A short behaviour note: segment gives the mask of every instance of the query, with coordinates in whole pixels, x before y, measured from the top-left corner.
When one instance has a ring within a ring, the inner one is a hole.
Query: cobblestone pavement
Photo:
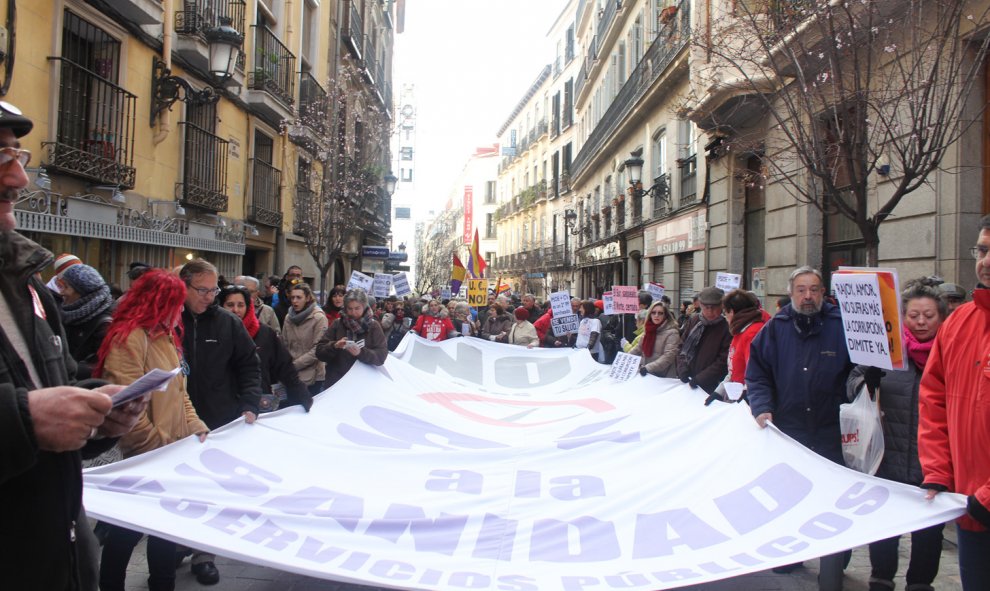
[[[219,584],[207,587],[199,584],[189,570],[189,560],[185,561],[177,573],[177,591],[378,591],[378,588],[322,580],[252,565],[218,556],[217,563],[221,576]],[[805,562],[806,567],[784,576],[765,571],[706,584],[682,588],[691,591],[817,591],[817,559]],[[945,527],[946,537],[939,576],[933,585],[940,591],[961,591],[954,526],[950,524]],[[867,591],[870,568],[867,548],[854,549],[852,561],[845,572],[845,591]],[[135,550],[128,570],[127,591],[146,591],[147,567],[143,540]],[[903,577],[910,545],[909,536],[903,536],[901,542],[901,557],[899,575],[895,580],[898,589],[904,589]]]

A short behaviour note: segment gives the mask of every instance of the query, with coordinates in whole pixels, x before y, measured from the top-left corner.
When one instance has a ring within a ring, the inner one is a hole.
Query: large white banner
[[[337,385],[318,397],[309,415],[297,407],[262,416],[253,426],[238,421],[211,433],[205,444],[192,437],[134,459],[86,471],[86,507],[92,516],[245,561],[322,578],[396,588],[589,591],[616,588],[649,590],[693,585],[808,559],[953,519],[964,512],[964,498],[946,493],[927,503],[919,489],[870,477],[829,463],[773,429],[759,430],[745,404],[703,404],[705,397],[677,381],[637,376],[618,383],[582,351],[529,350],[472,339],[457,339],[434,345],[410,336],[380,369],[358,363]]]

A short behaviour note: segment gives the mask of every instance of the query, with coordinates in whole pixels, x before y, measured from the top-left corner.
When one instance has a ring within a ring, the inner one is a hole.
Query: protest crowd
[[[363,289],[336,284],[323,301],[294,265],[281,277],[222,277],[211,263],[200,258],[175,269],[156,269],[137,261],[131,264],[131,289],[118,297],[95,269],[68,252],[57,257],[16,232],[11,207],[27,179],[24,168],[29,156],[16,139],[30,132],[33,123],[12,109],[0,106],[0,180],[3,184],[0,214],[0,405],[3,445],[0,466],[0,496],[6,508],[0,522],[0,562],[11,589],[123,591],[127,563],[142,534],[117,525],[90,525],[82,505],[82,462],[104,463],[138,455],[195,434],[203,442],[214,429],[240,418],[251,424],[269,411],[296,405],[309,412],[314,396],[337,383],[357,362],[379,367],[409,332],[426,340],[477,339],[526,348],[578,348],[605,366],[632,355],[640,374],[679,380],[697,392],[698,405],[748,404],[759,427],[771,424],[822,457],[844,465],[839,407],[862,395],[880,403],[886,447],[876,475],[923,488],[928,496],[950,491],[968,496],[967,514],[957,521],[960,570],[965,590],[990,590],[990,317],[990,218],[982,219],[973,251],[980,283],[967,304],[968,292],[930,277],[908,281],[900,295],[905,357],[901,372],[852,362],[843,333],[843,315],[816,268],[800,266],[789,275],[787,295],[768,311],[750,291],[706,287],[676,310],[668,296],[637,289],[632,306],[616,313],[615,293],[585,300],[560,293],[555,301],[539,302],[532,294],[488,293],[487,305],[473,307],[461,296],[441,300],[439,294],[374,297]],[[221,579],[212,554],[153,537],[148,539],[149,590],[174,590],[176,569],[188,558],[198,581],[207,586]],[[930,589],[938,572],[944,524],[912,533],[906,580],[908,590]],[[871,591],[892,590],[898,569],[898,537],[870,543]],[[111,396],[153,369],[170,371],[181,369],[167,388],[115,406]],[[848,551],[821,558],[819,585],[825,591],[840,590]],[[803,565],[794,563],[774,570],[785,574]],[[55,273],[46,286],[41,274]]]

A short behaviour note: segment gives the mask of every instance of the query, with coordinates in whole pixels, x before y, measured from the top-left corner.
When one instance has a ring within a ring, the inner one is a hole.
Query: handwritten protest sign
[[[407,276],[405,272],[400,272],[393,275],[392,283],[395,289],[397,296],[402,297],[412,293]]]
[[[622,352],[618,352],[612,364],[609,372],[609,376],[617,380],[622,381],[628,380],[637,374],[639,369],[641,358],[639,355],[633,355]]]
[[[716,279],[715,286],[726,292],[728,292],[739,288],[741,284],[741,276],[742,275],[724,272],[720,272],[716,274]]]
[[[373,287],[374,279],[370,276],[355,270],[353,271],[346,287],[348,290],[355,289],[361,289],[366,292],[370,293]]]
[[[613,291],[607,291],[603,293],[603,314],[610,315],[615,313]]]
[[[573,313],[570,302],[570,294],[566,291],[558,291],[550,294],[551,307],[555,317],[562,317]]]
[[[635,314],[639,311],[638,298],[638,292],[635,286],[613,286],[612,291],[613,297],[614,313],[618,314],[629,313]]]
[[[385,298],[389,296],[392,284],[392,274],[386,274],[378,273],[374,275],[373,288],[373,296],[376,298]]]
[[[889,352],[893,369],[901,370],[907,368],[906,355],[902,329],[903,325],[900,302],[900,289],[897,271],[892,268],[840,267],[833,277],[849,274],[863,274],[874,275],[877,279],[882,307],[885,328],[888,341],[887,351]]]
[[[659,301],[663,296],[665,292],[665,288],[662,284],[654,282],[648,282],[644,287],[645,290],[650,293],[654,301]]]
[[[470,279],[468,282],[468,304],[472,307],[484,307],[487,303],[487,279]]]
[[[893,369],[877,277],[871,274],[833,274],[832,284],[839,302],[847,349],[851,360],[855,363],[888,369]]]
[[[579,323],[579,319],[577,315],[572,313],[561,316],[554,316],[551,320],[551,327],[554,335],[559,337],[571,333],[577,332]]]
[[[450,300],[452,296],[451,288],[448,286],[441,288],[439,297],[443,300]]]

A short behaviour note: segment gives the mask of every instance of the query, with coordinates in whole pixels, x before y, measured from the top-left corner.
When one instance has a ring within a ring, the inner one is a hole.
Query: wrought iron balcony
[[[292,105],[295,75],[295,57],[283,43],[267,27],[254,25],[255,38],[253,71],[249,77],[248,88],[256,90],[264,90],[278,99],[286,105]]]
[[[363,21],[360,4],[357,0],[345,0],[346,2],[344,13],[347,17],[344,29],[344,36],[348,46],[355,58],[362,59],[362,52],[364,45],[364,40]]]
[[[300,72],[299,113],[302,124],[311,129],[322,138],[328,134],[328,94],[311,74],[307,72]]]
[[[665,174],[654,179],[653,198],[653,218],[659,218],[671,212],[670,187],[670,182],[669,175]]]
[[[242,35],[244,35],[246,3],[242,0],[185,0],[180,4],[182,9],[175,12],[175,32],[181,35],[196,35],[203,37],[206,31],[220,26],[222,19],[230,19],[230,25]]]
[[[177,185],[177,192],[182,203],[217,212],[227,211],[228,197],[225,193],[226,188],[228,157],[228,142],[217,136],[189,122],[183,122],[184,134],[184,172],[182,182]]]
[[[113,185],[130,189],[134,188],[136,171],[133,165],[135,128],[136,96],[98,74],[62,57],[50,57],[59,64],[59,100],[56,141],[41,143],[47,154],[47,166],[58,172],[86,179],[102,185]]]
[[[250,159],[252,171],[252,183],[251,200],[248,206],[248,219],[257,223],[275,227],[281,226],[282,220],[282,214],[280,206],[281,182],[281,171],[270,164],[256,158]]]
[[[605,5],[600,13],[601,17],[598,23],[597,32],[598,39],[605,39],[606,36],[611,25],[615,19],[616,14],[622,3],[622,0],[606,0]]]

